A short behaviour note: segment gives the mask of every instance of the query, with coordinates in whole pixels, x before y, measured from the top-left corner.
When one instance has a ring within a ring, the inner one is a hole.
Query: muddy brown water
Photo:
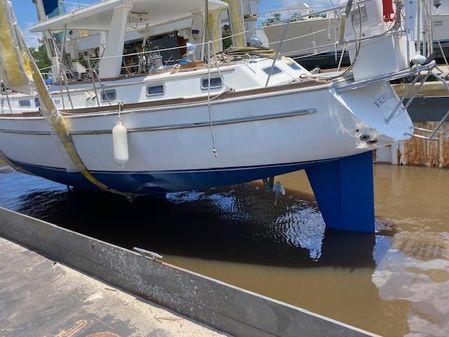
[[[175,193],[168,195],[167,200],[138,199],[131,203],[117,196],[95,192],[69,191],[64,186],[39,178],[16,173],[0,162],[0,205],[46,220],[67,228],[128,248],[139,247],[160,253],[167,262],[219,279],[232,284],[316,312],[384,336],[449,336],[449,170],[439,169],[377,165],[375,171],[377,235],[346,233],[326,229],[314,202],[311,190],[305,175],[301,172],[279,177],[287,190],[287,195],[274,204],[275,196],[256,183],[198,192]]]

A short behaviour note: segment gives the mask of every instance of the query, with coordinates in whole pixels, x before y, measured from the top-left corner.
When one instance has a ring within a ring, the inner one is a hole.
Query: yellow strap
[[[31,75],[29,65],[24,62],[21,51],[19,50],[16,35],[13,28],[14,22],[14,17],[10,10],[10,6],[6,0],[0,0],[0,71],[1,75],[0,76],[8,88],[22,93],[28,94],[32,94]]]
[[[24,63],[31,67],[34,84],[37,90],[41,105],[41,111],[48,119],[49,124],[55,131],[62,143],[67,153],[75,166],[88,181],[102,190],[122,195],[128,197],[131,195],[120,192],[109,187],[94,177],[84,164],[77,151],[73,142],[72,138],[68,132],[66,122],[61,114],[59,114],[55,105],[47,89],[46,85],[36,64],[25,44],[23,37],[19,29],[16,25],[15,27],[17,35],[20,40],[21,49],[26,51],[22,54],[24,55]]]

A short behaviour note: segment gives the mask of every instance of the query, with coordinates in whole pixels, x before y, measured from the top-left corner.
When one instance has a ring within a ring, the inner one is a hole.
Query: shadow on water
[[[228,188],[216,189],[205,192],[171,193],[166,200],[141,198],[129,202],[122,197],[106,193],[62,190],[50,191],[35,190],[20,196],[17,200],[18,211],[102,240],[131,249],[137,247],[170,255],[265,265],[299,267],[331,266],[352,268],[361,267],[374,267],[373,252],[375,241],[375,235],[347,233],[326,229],[320,213],[309,203],[297,198],[291,193],[274,205],[274,195],[249,184]]]

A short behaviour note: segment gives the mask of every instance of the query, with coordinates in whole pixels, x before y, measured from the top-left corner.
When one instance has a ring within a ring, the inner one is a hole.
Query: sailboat
[[[401,32],[387,31],[381,15],[382,3],[376,0],[346,6],[348,27],[359,27],[363,32],[363,41],[348,28],[347,38],[357,41],[354,52],[359,60],[350,76],[319,80],[293,60],[276,54],[267,55],[267,49],[246,46],[214,54],[214,42],[208,36],[219,23],[209,21],[213,13],[238,7],[235,1],[220,1],[106,0],[73,12],[44,20],[34,27],[34,31],[43,32],[48,40],[55,33],[63,36],[62,51],[58,67],[62,68],[66,39],[77,31],[98,31],[103,43],[97,74],[83,81],[68,81],[65,76],[60,76],[60,91],[49,92],[35,73],[32,83],[37,89],[40,106],[38,111],[0,114],[0,151],[15,165],[33,174],[78,188],[96,188],[133,197],[140,195],[161,196],[168,192],[200,189],[240,183],[306,169],[327,226],[342,229],[370,232],[374,231],[374,217],[371,151],[399,140],[408,139],[413,132],[413,126],[404,106],[389,84],[390,79],[413,75],[427,69],[427,65],[417,65],[409,70],[409,55],[406,51],[407,37]],[[196,48],[181,46],[187,53],[187,60],[173,65],[152,66],[145,74],[122,75],[124,34],[143,26],[150,31],[179,23],[179,28],[190,25],[182,34],[197,44]],[[369,57],[369,53],[379,47],[385,52],[382,64]],[[3,15],[11,20],[12,15],[7,1],[1,0]],[[360,25],[360,7],[368,20]],[[238,12],[230,17],[242,20]],[[195,59],[199,53],[205,61]]]

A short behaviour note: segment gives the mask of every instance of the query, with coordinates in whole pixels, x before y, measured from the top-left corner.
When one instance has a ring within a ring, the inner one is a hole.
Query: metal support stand
[[[371,152],[366,152],[361,154],[348,157],[314,166],[306,169],[307,174],[323,217],[327,227],[340,230],[370,233],[375,233],[374,199],[373,176],[373,161]]]
[[[264,178],[263,180],[265,191],[271,191],[273,190],[274,182],[274,177],[266,177],[268,178]]]

